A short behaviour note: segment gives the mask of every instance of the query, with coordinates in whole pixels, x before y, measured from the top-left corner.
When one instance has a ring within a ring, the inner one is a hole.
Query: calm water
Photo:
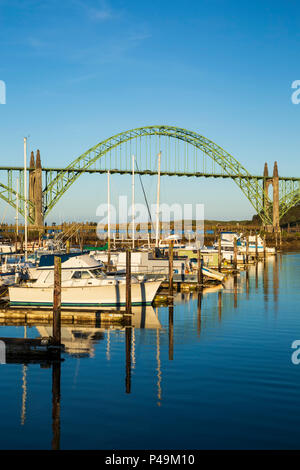
[[[136,312],[132,328],[113,327],[109,328],[67,327],[62,332],[66,350],[61,368],[60,423],[52,420],[52,368],[33,364],[26,366],[19,364],[0,365],[1,382],[0,395],[0,449],[48,449],[59,444],[62,449],[135,449],[300,448],[300,366],[291,364],[292,342],[300,338],[299,305],[300,254],[290,253],[259,265],[257,271],[252,266],[247,277],[243,271],[236,281],[229,279],[224,290],[206,290],[201,298],[194,294],[177,294],[173,312],[168,307]],[[24,327],[0,326],[0,336],[23,337]],[[50,330],[45,327],[33,326],[26,330],[27,337],[46,336]]]

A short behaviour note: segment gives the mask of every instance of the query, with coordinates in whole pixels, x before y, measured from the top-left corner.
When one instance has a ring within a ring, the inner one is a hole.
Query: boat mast
[[[135,247],[135,157],[136,156],[132,155],[132,247],[133,251]]]
[[[27,139],[28,138],[24,137],[24,207],[25,227],[25,261],[29,260],[28,259],[27,246],[28,239],[27,238],[27,233],[28,229],[27,224],[28,224],[27,219]]]
[[[107,174],[107,204],[108,222],[108,261],[108,265],[110,262],[110,236],[111,232],[110,219],[110,171],[108,171]]]
[[[17,178],[16,183],[16,235],[18,238],[19,224],[19,190],[19,178]]]
[[[155,246],[158,247],[159,243],[159,217],[160,197],[160,180],[161,160],[161,152],[159,152],[158,155],[158,174],[157,193],[157,199],[156,218],[156,242]]]

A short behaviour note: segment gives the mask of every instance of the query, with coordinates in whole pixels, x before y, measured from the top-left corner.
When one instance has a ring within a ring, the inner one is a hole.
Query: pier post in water
[[[126,312],[127,314],[131,314],[131,253],[130,249],[127,249],[126,254]]]
[[[61,345],[61,258],[58,256],[54,256],[54,281],[53,304],[53,337],[55,345]]]
[[[169,244],[169,291],[168,296],[170,298],[168,299],[173,301],[173,248],[174,242],[172,239]]]
[[[221,236],[219,233],[218,244],[218,271],[221,272],[222,263],[222,259],[221,242]]]
[[[234,238],[234,257],[233,262],[235,271],[237,268],[237,240],[238,239]]]
[[[198,257],[197,262],[198,260],[197,277],[197,288],[200,289],[203,285],[203,275],[202,266],[201,251],[202,250],[198,249]]]
[[[246,240],[246,262],[248,265],[249,259],[249,235],[247,235]]]
[[[257,263],[258,260],[258,237],[256,232],[255,237],[255,259]]]

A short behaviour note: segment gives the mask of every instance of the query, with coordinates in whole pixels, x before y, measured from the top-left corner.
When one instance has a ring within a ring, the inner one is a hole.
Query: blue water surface
[[[173,312],[167,307],[148,309],[137,314],[130,327],[108,325],[64,327],[62,333],[66,349],[61,366],[60,401],[59,420],[53,421],[52,366],[45,364],[12,364],[0,365],[0,449],[50,449],[59,446],[63,449],[299,449],[300,445],[300,365],[292,364],[292,342],[300,338],[299,304],[300,253],[287,253],[250,268],[248,274],[241,272],[237,279],[229,278],[224,287],[204,290],[203,295],[176,293]],[[0,337],[36,337],[51,334],[49,326],[0,326]]]

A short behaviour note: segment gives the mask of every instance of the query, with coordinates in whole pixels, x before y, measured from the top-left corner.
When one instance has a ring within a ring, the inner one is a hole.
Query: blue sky
[[[177,125],[197,132],[211,139],[231,153],[251,172],[262,173],[265,160],[272,166],[277,159],[281,175],[300,175],[299,144],[300,105],[291,104],[292,82],[300,78],[299,61],[300,35],[300,7],[297,1],[256,0],[250,1],[215,0],[177,1],[63,0],[38,1],[34,0],[0,0],[0,79],[7,83],[7,104],[0,106],[1,133],[0,146],[0,164],[22,165],[23,137],[29,135],[30,150],[40,148],[43,166],[65,166],[86,150],[107,137],[132,128],[156,124]],[[232,181],[198,179],[194,180],[162,178],[162,202],[204,202],[206,218],[239,219],[252,217],[254,210]],[[63,197],[50,215],[49,220],[96,220],[96,206],[106,200],[105,176],[82,176]],[[113,202],[121,192],[130,196],[130,177],[113,176],[111,181]],[[156,180],[145,178],[145,187],[154,202]],[[137,200],[143,202],[142,194],[137,185]],[[7,210],[6,218],[13,216],[13,211]],[[1,212],[6,205],[0,204]]]

